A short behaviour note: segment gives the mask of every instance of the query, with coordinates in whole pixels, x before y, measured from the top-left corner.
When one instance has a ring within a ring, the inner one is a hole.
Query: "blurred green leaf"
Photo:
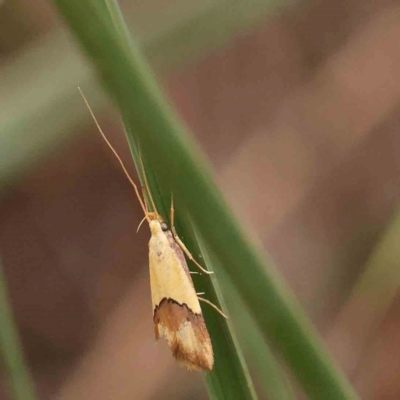
[[[24,359],[23,353],[19,339],[18,331],[14,321],[10,304],[10,299],[8,295],[5,275],[0,260],[0,354],[5,367],[6,375],[10,392],[15,400],[36,400],[35,390],[33,381]]]
[[[352,370],[375,334],[380,324],[387,314],[398,292],[400,285],[400,248],[399,244],[400,232],[400,213],[398,209],[396,214],[389,224],[383,235],[373,250],[366,264],[343,307],[334,322],[327,339],[333,347],[340,342],[339,354],[346,353],[342,361],[348,370]],[[351,335],[348,334],[349,325],[351,329]],[[345,350],[351,347],[351,353]]]
[[[359,279],[352,291],[352,296],[354,302],[359,302],[361,298],[370,303],[375,315],[378,320],[384,316],[397,293],[400,283],[400,212],[397,211],[380,240],[377,244],[367,262],[366,266]]]
[[[76,100],[76,86],[83,86],[94,110],[104,109],[108,103],[92,74],[91,70],[86,61],[76,49],[68,34],[63,31],[56,31],[35,42],[1,66],[2,86],[0,97],[0,187],[15,180],[37,160],[65,141],[81,131],[79,126],[88,121],[86,110]],[[200,58],[206,52],[222,44],[235,34],[242,32],[253,27],[278,5],[283,4],[285,0],[271,0],[267,1],[253,0],[245,1],[209,0],[197,1],[177,0],[168,5],[168,12],[154,12],[158,3],[153,1],[126,3],[126,13],[129,25],[134,27],[135,34],[153,66],[165,73],[174,68],[181,67]],[[97,6],[108,8],[105,1],[99,1]]]

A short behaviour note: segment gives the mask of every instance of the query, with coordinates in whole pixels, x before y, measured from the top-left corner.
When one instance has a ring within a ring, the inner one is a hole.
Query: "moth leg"
[[[173,204],[173,199],[171,196],[170,222],[171,224],[171,231],[175,241],[188,258],[204,273],[210,275],[214,273],[205,269],[197,262],[181,240],[177,234],[175,229],[174,222],[174,214],[175,212]]]
[[[181,240],[180,239],[175,232],[172,232],[174,239],[178,245],[188,258],[204,273],[208,275],[210,275],[214,273],[213,271],[209,271],[205,269],[194,259],[192,255]]]
[[[206,303],[213,308],[221,315],[226,319],[229,319],[227,315],[222,312],[217,306],[208,300],[201,297],[197,296],[198,300],[202,301],[202,302]]]

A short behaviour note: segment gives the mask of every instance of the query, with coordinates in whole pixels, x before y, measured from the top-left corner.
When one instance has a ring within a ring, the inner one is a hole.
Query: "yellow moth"
[[[157,341],[161,336],[166,339],[174,357],[189,370],[204,371],[211,371],[214,364],[213,350],[210,337],[204,321],[199,301],[200,300],[209,304],[226,317],[216,306],[196,293],[184,254],[203,272],[207,274],[213,273],[202,268],[194,259],[176,233],[174,226],[174,208],[171,200],[170,230],[158,213],[151,195],[144,170],[143,174],[145,185],[153,210],[149,211],[146,201],[142,198],[136,185],[127,171],[121,159],[104,134],[80,88],[79,90],[102,136],[118,160],[124,172],[134,189],[145,216],[142,222],[146,220],[149,224],[151,235],[149,243],[149,259],[150,279],[155,335]]]

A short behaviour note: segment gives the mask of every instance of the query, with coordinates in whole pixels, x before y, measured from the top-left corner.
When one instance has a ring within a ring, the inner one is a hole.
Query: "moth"
[[[151,235],[149,243],[149,265],[154,327],[156,341],[162,336],[166,339],[174,357],[189,370],[200,371],[211,371],[214,364],[214,358],[211,340],[202,313],[199,300],[209,304],[226,318],[225,314],[209,301],[197,295],[186,260],[185,255],[205,274],[211,274],[212,272],[205,270],[193,257],[177,234],[174,225],[174,210],[172,198],[171,203],[170,219],[171,227],[169,228],[157,210],[149,189],[145,172],[142,164],[145,187],[153,210],[150,212],[144,196],[142,197],[137,186],[127,171],[121,159],[103,132],[81,90],[79,89],[86,105],[101,135],[119,162],[126,176],[132,185],[145,216],[139,226],[146,220],[149,226]]]
[[[149,258],[150,280],[153,310],[153,316],[156,341],[160,336],[165,338],[175,358],[190,370],[211,371],[214,363],[213,350],[209,334],[204,321],[200,305],[186,261],[183,250],[179,244],[175,235],[173,225],[170,231],[158,213],[148,214],[151,237],[149,243]],[[171,216],[174,210],[171,206]]]

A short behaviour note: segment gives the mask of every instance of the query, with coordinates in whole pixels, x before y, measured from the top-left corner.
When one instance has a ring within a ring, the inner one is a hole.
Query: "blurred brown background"
[[[400,0],[341,0],[334,2],[309,0],[263,16],[252,26],[237,32],[221,47],[211,48],[202,58],[168,70],[157,69],[162,84],[213,164],[219,185],[243,221],[254,228],[363,399],[400,399],[400,302],[395,290],[388,294],[387,305],[376,307],[374,293],[354,291],[363,276],[369,258],[395,214],[400,194]],[[41,70],[29,88],[50,86],[55,69],[49,54],[39,46],[57,35],[63,24],[47,1],[7,0],[0,5],[0,99],[3,110],[0,120],[9,122],[11,112],[25,111],[23,133],[16,140],[6,122],[0,128],[3,151],[14,140],[11,153],[0,152],[2,158],[13,155],[17,158],[2,169],[0,212],[0,251],[23,344],[42,399],[206,399],[201,376],[177,368],[164,343],[154,344],[147,265],[148,230],[135,231],[142,216],[133,192],[107,148],[97,134],[75,89],[80,82],[65,74],[69,96],[35,98],[31,90],[24,96],[28,83],[19,82],[18,93],[12,80],[19,71],[24,76],[23,58],[39,52],[36,63],[25,65],[31,77]],[[59,124],[69,125],[59,140],[38,140],[31,159],[18,155],[28,141],[42,133],[30,125],[28,111],[45,98],[49,103],[48,111],[41,114],[43,126],[53,127],[56,136]],[[125,160],[130,160],[118,118],[94,97],[95,89],[88,89],[103,127]],[[124,1],[123,6],[152,21],[180,14],[175,3]],[[81,117],[76,121],[64,121],[72,103]],[[376,272],[384,288],[387,275]],[[6,398],[3,376],[0,397]]]

